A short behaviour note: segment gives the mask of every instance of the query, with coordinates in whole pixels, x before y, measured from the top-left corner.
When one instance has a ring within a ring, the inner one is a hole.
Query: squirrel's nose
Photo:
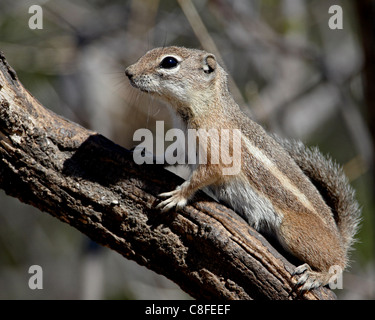
[[[129,67],[125,69],[125,72],[126,76],[130,79],[132,79],[134,75],[131,71]]]

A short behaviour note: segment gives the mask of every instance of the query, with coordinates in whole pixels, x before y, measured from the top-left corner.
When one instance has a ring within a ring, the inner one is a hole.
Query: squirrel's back
[[[336,223],[338,227],[345,249],[350,250],[355,240],[355,236],[359,228],[361,210],[355,198],[355,191],[350,185],[348,179],[339,165],[328,157],[321,154],[317,148],[307,148],[301,141],[283,139],[273,134],[273,137],[290,155],[318,190],[327,204],[331,209]]]

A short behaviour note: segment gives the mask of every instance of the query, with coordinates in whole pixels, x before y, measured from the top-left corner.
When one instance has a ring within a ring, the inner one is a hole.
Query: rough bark
[[[162,213],[154,208],[158,201],[157,194],[171,189],[182,182],[179,178],[158,165],[135,165],[131,152],[119,146],[97,133],[86,129],[55,114],[42,106],[19,82],[15,72],[0,55],[0,187],[9,194],[48,213],[78,229],[95,241],[116,251],[125,257],[166,276],[195,298],[228,299],[334,299],[334,295],[330,290],[323,288],[302,294],[293,286],[295,282],[291,277],[294,266],[280,254],[259,234],[244,222],[236,213],[222,205],[214,202],[204,194],[198,194],[192,204],[177,212]]]

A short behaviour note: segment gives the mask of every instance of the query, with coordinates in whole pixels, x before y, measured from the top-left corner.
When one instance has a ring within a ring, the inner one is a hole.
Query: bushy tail
[[[355,240],[355,236],[359,228],[361,210],[355,198],[355,191],[350,185],[348,180],[340,166],[330,158],[322,155],[317,148],[307,148],[302,142],[295,140],[287,140],[273,135],[273,137],[291,156],[302,170],[309,178],[321,194],[323,198],[332,211],[344,244],[346,251],[350,250]]]

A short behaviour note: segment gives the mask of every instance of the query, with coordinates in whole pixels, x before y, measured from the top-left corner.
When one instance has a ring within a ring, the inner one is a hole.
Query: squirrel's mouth
[[[136,88],[142,91],[142,92],[151,93],[155,93],[157,90],[154,82],[146,75],[137,75],[133,72],[132,71],[131,67],[128,67],[125,71],[125,73],[128,78],[131,85]]]
[[[154,92],[149,89],[133,81],[130,81],[130,82],[133,87],[138,89],[143,92],[148,93],[150,93]]]
[[[129,81],[130,83],[133,87],[145,92],[147,92],[149,91],[145,88],[132,78],[129,77]]]
[[[142,90],[142,88],[140,88],[138,84],[134,81],[134,79],[129,77],[129,81],[131,85],[135,88]]]
[[[146,93],[153,93],[156,91],[152,89],[152,87],[149,82],[143,79],[136,79],[133,77],[129,77],[129,81],[132,86]]]

